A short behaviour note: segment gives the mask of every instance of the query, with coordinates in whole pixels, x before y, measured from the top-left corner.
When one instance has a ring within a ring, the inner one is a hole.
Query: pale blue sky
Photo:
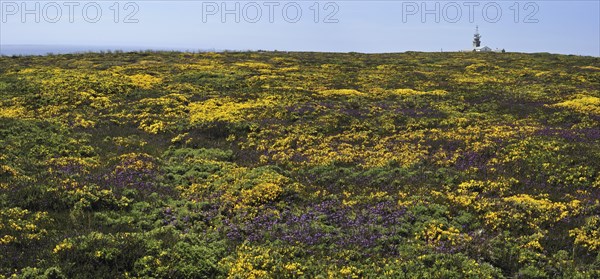
[[[168,49],[264,50],[364,52],[438,51],[456,51],[470,48],[475,25],[479,25],[483,44],[490,47],[522,52],[544,52],[600,56],[600,1],[455,1],[215,1],[118,1],[118,23],[114,23],[117,7],[114,1],[84,1],[50,2],[26,0],[16,1],[0,0],[0,42],[6,50],[7,45],[51,45],[117,48]],[[239,24],[233,14],[223,14],[223,8],[233,9],[239,3]],[[136,9],[136,13],[130,19],[132,23],[123,22],[127,15]],[[319,2],[319,15],[315,19],[315,2]],[[293,24],[297,8],[303,13]],[[469,18],[469,10],[475,11],[472,22]],[[328,23],[324,22],[327,16],[335,11]],[[515,18],[516,2],[520,14]],[[424,9],[433,10],[430,14],[423,14]],[[271,23],[269,16],[270,11],[274,11]],[[463,17],[456,17],[459,9]],[[258,8],[262,17],[256,17]],[[96,18],[98,8],[102,14]],[[503,14],[498,19],[496,11]],[[32,11],[24,14],[24,8]],[[438,12],[439,22],[434,18]],[[37,2],[40,10],[35,11]]]

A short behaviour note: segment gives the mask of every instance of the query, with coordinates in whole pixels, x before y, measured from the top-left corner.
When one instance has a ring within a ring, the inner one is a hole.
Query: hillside
[[[600,278],[600,58],[543,54],[447,53],[360,54],[259,52],[221,53],[136,52],[13,57],[0,57],[0,277],[15,275],[54,278],[213,278],[325,278],[390,277],[397,278]]]

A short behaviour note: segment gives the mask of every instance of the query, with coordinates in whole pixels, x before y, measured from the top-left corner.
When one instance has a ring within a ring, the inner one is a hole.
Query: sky
[[[477,25],[482,36],[482,45],[513,52],[543,52],[595,56],[600,56],[600,0],[570,1],[394,1],[314,1],[276,1],[203,1],[187,0],[181,1],[133,0],[60,1],[0,0],[0,53],[39,46],[44,47],[59,46],[65,49],[93,50],[104,49],[124,49],[227,50],[255,50],[357,52],[452,51],[472,49],[473,34]]]

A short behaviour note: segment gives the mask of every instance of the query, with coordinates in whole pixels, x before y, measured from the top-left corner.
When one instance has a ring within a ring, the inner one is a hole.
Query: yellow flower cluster
[[[337,271],[338,272],[332,271],[328,271],[328,278],[360,278],[360,270],[354,266],[350,266],[346,265],[348,266],[344,266]]]
[[[12,106],[6,107],[2,104],[0,102],[0,119],[1,117],[10,118],[26,118],[24,117],[28,114],[27,113],[24,107],[20,106]]]
[[[196,182],[189,186],[181,185],[178,187],[184,197],[194,199],[203,196],[207,196],[216,192],[223,193],[219,198],[222,205],[232,208],[236,210],[241,210],[255,207],[257,208],[264,204],[277,200],[287,190],[298,190],[299,184],[291,182],[289,178],[269,169],[240,167],[233,163],[212,160],[206,159],[188,158],[186,163],[201,165],[201,164],[216,166],[222,171],[213,174],[204,179]]]
[[[40,211],[33,213],[26,209],[22,209],[17,207],[5,208],[0,210],[0,235],[0,244],[4,245],[14,243],[22,243],[28,241],[39,240],[48,234],[47,230],[39,227],[41,223],[48,222],[52,219],[48,218],[48,213]]]
[[[127,114],[118,114],[118,116],[139,123],[139,128],[151,134],[156,134],[167,131],[171,127],[187,118],[187,109],[188,99],[182,94],[173,93],[157,98],[146,98],[139,101],[135,109]]]
[[[248,205],[257,204],[262,204],[276,199],[283,191],[282,187],[277,184],[268,182],[263,182],[258,184],[251,189],[245,189],[241,191],[242,200],[242,204]]]
[[[443,193],[439,193],[439,196],[447,198],[454,203],[463,207],[471,208],[478,212],[482,212],[489,209],[496,201],[493,199],[483,198],[483,195],[496,195],[501,197],[508,193],[513,185],[519,182],[515,179],[511,178],[495,181],[488,181],[472,180],[463,182],[458,185],[456,189],[450,187],[446,187],[446,191]]]
[[[456,228],[432,221],[428,224],[425,227],[422,231],[415,233],[415,239],[424,241],[428,244],[434,246],[439,246],[442,241],[448,241],[452,246],[466,243],[472,239],[469,235],[462,233]]]
[[[189,107],[190,111],[190,120],[192,124],[209,124],[215,122],[221,122],[238,123],[244,120],[252,118],[252,110],[272,106],[276,103],[270,98],[266,98],[254,100],[242,101],[238,101],[225,97],[227,98],[211,99],[201,102],[191,103]]]
[[[267,151],[272,155],[268,157],[262,157],[262,161],[271,160],[284,164],[289,164],[295,156],[309,159],[299,163],[302,165],[326,165],[334,162],[355,163],[364,167],[372,167],[383,166],[393,161],[404,166],[409,166],[415,163],[428,152],[425,147],[417,143],[410,142],[409,139],[413,138],[419,133],[405,133],[382,137],[371,132],[357,129],[345,130],[338,134],[320,136],[315,131],[315,126],[301,125],[286,128],[287,133],[272,140],[265,140],[261,137],[267,137],[272,131],[265,130],[250,134],[248,142],[244,143],[245,148],[254,147],[260,151]]]
[[[4,176],[5,175],[11,177],[15,177],[19,175],[19,171],[12,167],[7,165],[0,165],[0,176]],[[0,185],[4,185],[2,184],[0,184]],[[1,186],[0,188],[2,188]]]
[[[264,63],[251,61],[246,61],[248,62],[243,62],[235,63],[235,67],[236,66],[243,68],[247,68],[260,70],[265,69],[271,69],[272,67],[272,65]]]
[[[600,71],[600,67],[598,67],[589,65],[587,66],[582,66],[578,68],[580,68],[586,70]]]
[[[153,157],[147,154],[143,153],[128,153],[122,155],[118,157],[120,162],[126,163],[125,165],[123,164],[117,166],[114,172],[118,172],[122,171],[131,170],[139,171],[150,170],[156,169],[157,167],[156,163],[154,163],[152,159]]]
[[[247,279],[268,278],[268,268],[274,263],[270,256],[270,249],[257,246],[251,246],[243,244],[238,246],[235,259],[225,258],[220,264],[227,267],[228,271],[227,278],[232,279]]]
[[[247,243],[243,243],[237,247],[236,251],[231,255],[222,259],[219,263],[219,266],[226,271],[226,278],[234,279],[259,278],[304,278],[305,268],[302,264],[287,259],[297,251],[295,247],[281,248],[272,248],[261,246],[255,246]]]
[[[574,99],[558,103],[553,106],[557,107],[561,107],[568,108],[581,113],[588,113],[598,115],[600,115],[600,98],[591,96],[580,95]]]
[[[403,96],[418,95],[433,95],[442,96],[448,94],[447,91],[443,90],[424,91],[420,91],[412,89],[397,89],[392,91],[394,92],[392,93]]]
[[[353,97],[366,96],[366,94],[362,92],[352,89],[331,89],[329,90],[324,90],[319,92],[319,94],[325,97],[346,96]]]
[[[255,178],[253,177],[243,176],[238,180],[234,182],[233,187],[229,189],[229,193],[232,198],[237,197],[241,198],[241,202],[235,203],[235,208],[244,208],[248,206],[257,206],[278,199],[280,195],[284,192],[284,185],[289,184],[289,179],[286,177],[272,171],[265,171]],[[248,188],[239,190],[235,189],[242,186],[242,185],[252,185]]]
[[[490,225],[494,228],[503,227],[508,228],[515,224],[520,223],[524,220],[528,220],[526,224],[520,224],[536,231],[541,231],[543,227],[550,223],[556,222],[564,218],[571,216],[576,216],[579,212],[579,206],[580,202],[577,199],[567,203],[563,202],[554,202],[543,196],[536,198],[527,194],[519,194],[503,198],[498,204],[504,210],[491,209],[484,216],[486,224]]]
[[[64,240],[57,244],[53,250],[53,253],[56,254],[61,252],[67,250],[73,249],[73,242],[69,239],[64,239]]]
[[[588,218],[584,226],[571,230],[569,233],[571,237],[575,237],[575,244],[580,245],[587,248],[591,251],[600,251],[600,216],[596,215]]]
[[[143,89],[152,89],[155,85],[160,83],[162,82],[162,78],[146,74],[134,74],[136,75],[129,76],[129,77],[131,81],[134,85]]]
[[[514,82],[514,78],[506,76],[499,76],[483,74],[475,73],[470,73],[462,75],[454,75],[454,81],[458,83],[477,84],[502,83],[509,83]]]

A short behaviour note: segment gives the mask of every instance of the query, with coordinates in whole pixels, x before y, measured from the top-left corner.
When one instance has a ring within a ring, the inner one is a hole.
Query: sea
[[[110,52],[121,51],[125,52],[138,51],[172,51],[195,52],[206,52],[219,51],[214,49],[197,49],[168,47],[150,48],[131,46],[92,46],[60,45],[8,45],[0,44],[0,56],[27,56],[31,55],[36,56],[40,56],[56,54],[68,54],[94,52]]]

